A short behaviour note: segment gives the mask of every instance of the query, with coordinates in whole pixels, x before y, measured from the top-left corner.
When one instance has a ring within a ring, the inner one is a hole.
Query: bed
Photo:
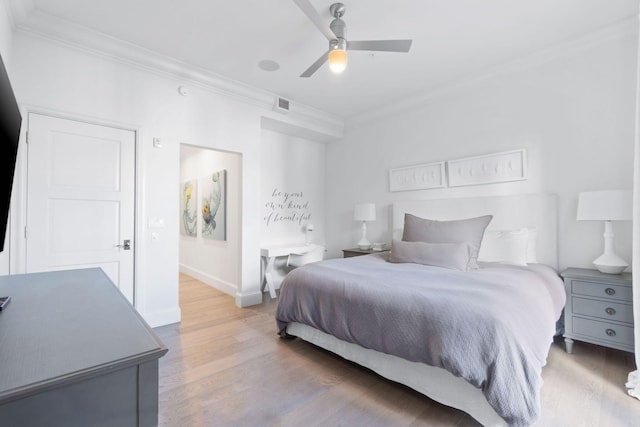
[[[540,415],[539,393],[542,383],[541,374],[564,302],[564,288],[557,274],[556,199],[554,195],[520,195],[492,197],[400,202],[393,205],[393,227],[404,240],[413,240],[410,231],[417,225],[406,221],[414,215],[420,227],[424,227],[423,218],[430,218],[437,227],[468,225],[468,219],[491,215],[489,225],[479,233],[485,247],[500,244],[484,254],[472,244],[408,242],[394,239],[392,252],[345,259],[335,259],[307,265],[290,273],[283,282],[275,319],[281,336],[298,337],[371,369],[385,377],[404,384],[443,404],[465,411],[484,425],[496,426],[503,425],[523,426],[532,424]],[[415,245],[426,254],[429,263],[396,260],[408,246],[410,257],[415,255]],[[523,256],[507,260],[500,259],[500,249],[509,259],[516,251]],[[521,239],[524,229],[536,238]],[[464,246],[469,256],[459,257]]]

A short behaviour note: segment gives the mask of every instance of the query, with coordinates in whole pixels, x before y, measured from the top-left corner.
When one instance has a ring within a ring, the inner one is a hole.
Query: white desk
[[[280,285],[280,281],[276,281],[274,277],[275,259],[280,256],[287,256],[291,254],[305,254],[315,249],[319,246],[315,244],[289,244],[287,245],[277,245],[262,247],[261,250],[261,256],[265,261],[265,265],[262,269],[261,286],[261,293],[267,287],[269,291],[271,298],[276,298],[276,285]]]

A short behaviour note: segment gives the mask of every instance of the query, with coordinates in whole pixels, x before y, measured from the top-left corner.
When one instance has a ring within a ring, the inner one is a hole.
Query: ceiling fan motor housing
[[[338,38],[346,39],[346,25],[344,21],[340,18],[339,17],[335,19],[330,23],[330,28],[334,35]]]

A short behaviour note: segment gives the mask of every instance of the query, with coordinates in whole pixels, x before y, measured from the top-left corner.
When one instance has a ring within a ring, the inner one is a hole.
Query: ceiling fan
[[[330,6],[330,13],[334,18],[328,28],[318,13],[311,4],[309,0],[294,0],[295,3],[312,22],[325,36],[329,41],[329,49],[305,71],[299,77],[309,77],[315,73],[327,60],[332,71],[338,73],[342,72],[346,68],[347,62],[347,50],[401,52],[408,52],[411,46],[412,40],[377,40],[355,41],[347,41],[346,36],[346,24],[341,18],[345,12],[345,6],[341,3],[335,3]]]

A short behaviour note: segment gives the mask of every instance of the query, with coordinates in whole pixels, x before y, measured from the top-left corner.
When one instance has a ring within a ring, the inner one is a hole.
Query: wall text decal
[[[302,191],[296,192],[287,192],[274,188],[269,201],[265,203],[265,216],[262,218],[267,226],[278,223],[290,223],[300,225],[304,223],[309,222],[311,218],[310,203],[305,197]]]

